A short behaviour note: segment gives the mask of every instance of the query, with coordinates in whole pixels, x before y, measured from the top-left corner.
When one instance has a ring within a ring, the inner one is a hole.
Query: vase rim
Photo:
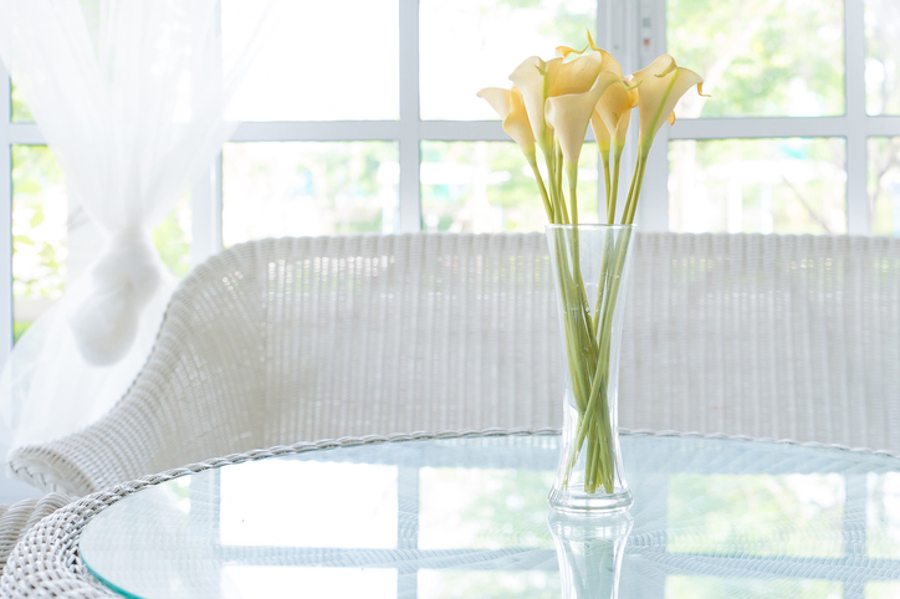
[[[632,230],[637,227],[633,224],[614,224],[592,223],[580,223],[576,225],[570,224],[545,224],[545,230],[568,229],[593,229],[604,230],[621,229],[623,230],[628,229]]]

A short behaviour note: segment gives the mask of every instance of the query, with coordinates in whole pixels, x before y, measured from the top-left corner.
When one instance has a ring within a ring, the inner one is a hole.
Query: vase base
[[[602,515],[623,512],[629,509],[633,502],[633,496],[627,488],[612,494],[597,494],[575,493],[553,487],[548,497],[548,502],[552,509],[569,514]]]

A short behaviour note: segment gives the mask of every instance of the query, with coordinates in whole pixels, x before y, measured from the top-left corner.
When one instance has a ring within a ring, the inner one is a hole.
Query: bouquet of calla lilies
[[[596,297],[590,297],[582,275],[582,247],[586,232],[551,227],[548,232],[559,295],[570,386],[577,414],[577,429],[561,483],[564,488],[580,455],[585,460],[584,493],[593,494],[601,488],[609,495],[614,491],[617,446],[614,408],[615,390],[611,380],[616,379],[613,343],[616,305],[631,238],[631,233],[650,148],[664,121],[675,122],[674,108],[679,99],[695,85],[702,96],[702,78],[689,69],[677,66],[672,56],[662,55],[647,67],[626,78],[614,56],[596,46],[588,32],[588,45],[580,51],[569,47],[557,47],[558,57],[548,61],[532,56],[519,65],[509,77],[514,85],[511,89],[486,88],[477,93],[501,116],[504,130],[518,143],[533,171],[550,225],[578,225],[577,177],[578,163],[588,126],[592,127],[604,167],[606,225],[621,225],[609,229],[603,243]],[[640,125],[636,163],[618,224],[616,220],[621,161],[632,113],[637,107]],[[544,159],[543,171],[538,162],[538,148]]]
[[[662,55],[645,68],[625,78],[618,62],[610,53],[597,47],[588,32],[588,45],[581,51],[565,46],[557,47],[558,57],[547,62],[536,56],[528,58],[515,69],[509,78],[514,85],[511,89],[485,87],[477,95],[488,101],[503,121],[503,128],[521,148],[534,173],[550,224],[578,224],[576,187],[578,162],[588,125],[592,127],[604,167],[607,224],[615,224],[621,159],[633,109],[638,107],[640,128],[637,159],[620,224],[633,223],[649,151],[656,135],[665,121],[675,122],[674,108],[680,98],[693,86],[702,95],[702,78],[691,70],[678,66],[670,55]],[[538,166],[536,147],[541,149],[546,167],[546,182]],[[563,170],[568,184],[568,203],[563,188]]]

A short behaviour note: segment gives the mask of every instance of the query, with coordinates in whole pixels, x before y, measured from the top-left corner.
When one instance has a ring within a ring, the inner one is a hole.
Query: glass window
[[[865,68],[867,111],[869,115],[895,114],[900,114],[900,5],[894,0],[865,0],[866,61]]]
[[[12,190],[13,198],[12,221],[14,338],[18,338],[36,318],[64,294],[67,276],[67,237],[68,203],[63,174],[54,156],[46,146],[13,145],[11,149],[12,161]]]
[[[871,232],[876,235],[885,235],[900,236],[900,136],[891,138],[869,138],[868,143],[868,192],[871,215]]]
[[[223,158],[223,239],[226,246],[252,239],[265,237],[361,233],[390,233],[398,230],[398,187],[399,173],[397,144],[393,142],[266,142],[262,143],[234,143],[226,145]]]
[[[481,120],[498,118],[486,102],[476,97],[477,91],[485,87],[509,87],[508,76],[527,56],[538,55],[545,59],[553,58],[556,46],[586,44],[586,30],[596,31],[596,2],[589,0],[455,0],[451,2],[439,0],[421,0],[419,5],[420,85],[421,119],[426,120]]]
[[[426,142],[422,143],[421,188],[423,229],[429,231],[474,232],[510,232],[543,231],[547,218],[532,171],[517,145],[511,142]],[[598,151],[595,143],[586,143],[580,157],[578,183],[579,222],[598,222]]]
[[[683,65],[701,74],[705,80],[705,89],[713,96],[714,102],[689,93],[681,104],[678,114],[680,118],[711,117],[816,116],[844,114],[844,79],[843,0],[754,0],[737,3],[712,0],[666,0],[667,50]]]
[[[399,118],[399,29],[398,0],[350,0],[314,3],[281,0],[277,6],[278,22],[243,78],[229,118],[244,121],[390,120]],[[239,50],[246,46],[245,39],[253,34],[245,24],[259,22],[257,13],[268,3],[224,0],[222,4],[222,32],[226,67],[233,63]]]
[[[156,228],[153,233],[154,242],[163,263],[177,279],[183,279],[191,269],[190,248],[192,237],[192,223],[191,200],[189,194],[185,194],[180,199],[169,214]]]
[[[669,229],[678,232],[751,232],[793,234],[814,233],[841,234],[847,231],[845,141],[841,138],[783,138],[751,140],[743,139],[701,141],[685,140],[669,142]]]
[[[20,90],[13,84],[11,86],[11,121],[16,123],[29,122],[33,122],[34,119],[23,99],[22,99]]]

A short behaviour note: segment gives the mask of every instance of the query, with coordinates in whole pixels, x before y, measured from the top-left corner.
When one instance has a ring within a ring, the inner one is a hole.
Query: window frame
[[[866,113],[864,0],[844,0],[845,113],[835,117],[746,117],[680,120],[676,128],[664,127],[659,134],[648,163],[641,203],[635,220],[642,231],[668,231],[668,141],[673,140],[757,139],[795,137],[837,137],[846,139],[846,194],[847,234],[871,235],[872,227],[867,186],[869,138],[900,136],[900,116],[870,116]],[[421,143],[427,141],[510,141],[498,121],[422,121],[419,114],[419,0],[398,0],[399,32],[399,120],[386,121],[333,121],[241,122],[230,142],[390,141],[399,144],[399,233],[421,231],[420,177]],[[666,0],[641,0],[629,4],[610,0],[597,0],[597,40],[619,58],[626,72],[634,71],[666,51]],[[12,214],[11,145],[37,145],[45,143],[36,124],[11,122],[10,82],[4,67],[0,64],[0,114],[6,115],[0,123],[0,206],[9,217],[0,220],[0,237],[10,241],[0,245],[0,263],[9,265],[8,275],[0,283],[0,340],[0,364],[5,363],[12,346],[13,328],[12,267]],[[222,152],[210,169],[210,177],[192,185],[191,265],[198,265],[222,249]],[[635,142],[628,143],[626,162],[634,163]],[[598,203],[603,191],[598,185]]]

